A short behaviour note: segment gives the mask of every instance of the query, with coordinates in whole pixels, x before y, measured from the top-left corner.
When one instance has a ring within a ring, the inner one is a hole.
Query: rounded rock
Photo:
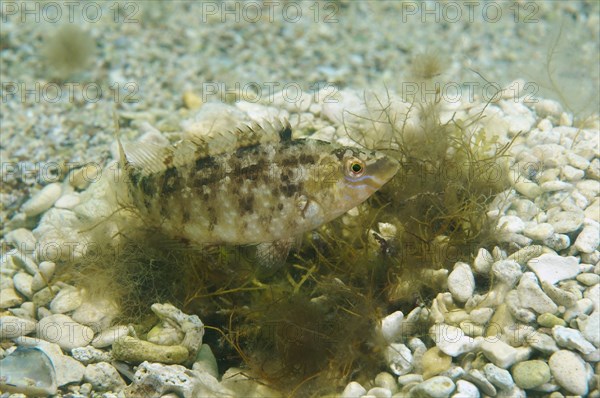
[[[546,362],[539,360],[531,360],[518,363],[512,369],[512,375],[516,385],[521,388],[526,389],[530,389],[535,388],[549,381],[551,377],[550,368]]]
[[[453,381],[449,378],[444,376],[435,376],[421,383],[414,387],[411,391],[411,396],[425,397],[432,398],[446,398],[450,396],[455,389],[455,385]]]
[[[455,300],[459,302],[466,302],[473,294],[475,287],[475,282],[473,274],[469,265],[465,263],[459,262],[455,264],[453,271],[449,274],[447,282],[448,284],[448,288]]]
[[[427,379],[440,374],[450,368],[452,361],[452,357],[444,353],[437,347],[432,347],[424,353],[421,362],[421,366],[423,370],[423,375],[422,377]]]
[[[112,349],[113,357],[117,360],[121,360],[127,362],[139,364],[145,361],[152,362],[159,362],[165,364],[177,364],[182,363],[188,358],[188,351],[185,347],[177,345],[173,346],[162,346],[127,336],[116,340],[113,344]]]
[[[551,373],[557,383],[571,394],[585,396],[588,392],[587,373],[585,363],[577,354],[567,350],[560,350],[553,354],[549,359],[549,365]]]
[[[57,183],[50,183],[43,188],[26,202],[23,205],[21,209],[28,217],[33,217],[49,209],[61,195],[62,189],[61,184]]]
[[[118,372],[113,366],[106,362],[100,362],[95,364],[91,364],[86,367],[84,375],[84,380],[92,385],[95,390],[100,392],[105,391],[118,391],[125,387],[126,384]]]
[[[0,339],[10,339],[26,335],[34,331],[36,326],[36,322],[27,319],[23,319],[15,316],[8,315],[0,317]]]
[[[92,341],[94,334],[92,329],[76,322],[69,316],[62,314],[54,314],[41,319],[38,324],[37,333],[37,337],[50,342],[58,344],[62,348],[66,350],[70,350],[74,348],[87,346]]]

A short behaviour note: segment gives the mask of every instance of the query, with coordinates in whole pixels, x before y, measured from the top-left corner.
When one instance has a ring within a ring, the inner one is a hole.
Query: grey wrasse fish
[[[279,257],[285,259],[291,244],[305,233],[333,220],[364,201],[393,177],[399,169],[399,163],[379,152],[339,145],[312,139],[292,139],[292,131],[289,123],[276,120],[272,122],[253,123],[222,134],[219,139],[204,139],[183,140],[172,146],[164,146],[142,143],[119,145],[121,167],[124,171],[124,194],[147,225],[153,226],[170,238],[197,245],[229,244],[234,245],[258,244],[260,253],[268,253],[276,249],[282,253]]]

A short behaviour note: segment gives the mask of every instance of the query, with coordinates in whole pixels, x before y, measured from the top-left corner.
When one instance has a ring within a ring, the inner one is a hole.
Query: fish
[[[140,143],[122,145],[119,140],[120,162],[124,177],[126,196],[146,225],[155,226],[164,236],[193,245],[257,245],[257,254],[268,268],[282,263],[294,243],[299,241],[305,232],[313,230],[345,213],[363,202],[390,180],[398,171],[400,163],[380,152],[353,147],[348,147],[314,139],[293,139],[289,122],[275,119],[269,122],[251,123],[208,139],[187,139],[170,146]]]

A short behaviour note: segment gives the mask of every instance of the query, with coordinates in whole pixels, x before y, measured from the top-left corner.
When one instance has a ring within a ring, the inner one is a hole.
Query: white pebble
[[[17,272],[13,277],[14,288],[20,293],[29,299],[31,299],[33,295],[32,286],[32,282],[33,278],[30,274],[23,272]]]
[[[449,291],[450,291],[454,299],[459,302],[465,302],[473,295],[475,287],[475,282],[473,274],[469,265],[465,263],[459,262],[455,264],[453,271],[449,274],[447,282]]]
[[[366,396],[377,398],[390,398],[393,396],[392,395],[391,391],[385,388],[379,387],[373,387],[375,388],[371,388],[367,393]]]
[[[82,303],[82,298],[79,289],[69,286],[67,286],[59,291],[50,304],[50,310],[55,314],[60,314],[72,311],[78,308]]]
[[[469,316],[470,320],[478,324],[483,325],[487,324],[494,312],[494,309],[490,308],[484,308],[486,307],[482,308],[477,308],[472,310],[469,314]]]
[[[532,269],[541,282],[546,282],[550,284],[555,284],[560,281],[574,278],[580,273],[579,260],[574,256],[565,257],[550,253],[546,253],[527,262],[527,266]]]
[[[450,356],[455,357],[467,352],[477,349],[483,340],[483,338],[479,337],[473,338],[467,335],[459,328],[445,324],[434,324],[429,331],[430,337],[435,341],[436,345],[441,351]]]
[[[17,293],[13,287],[6,287],[0,291],[0,309],[4,309],[19,306],[24,300]]]
[[[534,240],[538,241],[542,241],[550,237],[554,234],[554,229],[551,224],[547,223],[542,223],[530,222],[525,225],[525,227],[522,233],[526,236]]]
[[[575,231],[579,229],[583,223],[584,219],[584,215],[582,211],[563,211],[549,216],[548,222],[553,225],[555,232],[563,234],[570,233]]]
[[[536,333],[538,332],[532,334],[527,338],[527,342],[530,346],[544,354],[549,355],[559,350],[559,349],[552,337],[546,334],[542,333]]]
[[[585,172],[584,171],[568,165],[564,165],[561,169],[561,173],[563,177],[566,181],[576,181],[581,180],[584,176]]]
[[[23,212],[29,217],[33,217],[49,209],[56,201],[60,197],[62,190],[60,183],[50,183],[43,188],[26,202],[22,205],[21,210]]]
[[[398,385],[395,377],[390,374],[391,373],[385,372],[381,372],[375,377],[374,382],[376,386],[384,388],[394,393],[398,390]]]
[[[412,383],[419,383],[423,382],[423,376],[420,374],[410,373],[412,374],[408,374],[400,376],[399,376],[397,380],[399,384],[403,386]]]
[[[386,355],[387,363],[392,372],[397,375],[402,375],[408,373],[412,370],[413,366],[413,358],[412,354],[410,350],[406,345],[398,343],[393,343],[388,346],[386,351]]]
[[[488,274],[494,261],[492,256],[490,252],[484,248],[480,248],[476,257],[473,264],[474,270],[478,273],[484,274]]]
[[[600,311],[595,311],[588,316],[582,315],[578,318],[577,323],[578,327],[582,334],[585,339],[593,344],[597,347],[600,347]]]
[[[595,285],[585,290],[583,297],[590,299],[593,304],[593,308],[597,311],[600,310],[600,285]]]
[[[120,338],[128,335],[129,331],[127,326],[121,325],[115,325],[101,332],[92,340],[91,345],[97,348],[103,348],[111,346],[116,340]]]
[[[37,337],[50,342],[58,344],[62,348],[66,350],[70,350],[77,347],[82,347],[87,345],[92,341],[94,334],[92,329],[76,322],[70,317],[63,314],[54,314],[41,319],[38,324],[37,333]]]
[[[480,394],[478,388],[472,383],[465,380],[458,380],[456,383],[456,388],[457,392],[451,397],[455,398],[479,398]]]
[[[9,315],[4,316],[0,317],[0,339],[10,339],[26,335],[34,331],[36,326],[36,322],[27,319],[23,319],[18,317]]]
[[[5,235],[4,239],[22,253],[26,253],[35,250],[37,240],[31,231],[27,229],[23,228],[19,228],[9,232]]]
[[[426,397],[437,398],[441,398],[448,397],[455,389],[455,385],[453,381],[449,378],[444,376],[435,376],[421,383],[414,387],[411,391],[411,396]]]
[[[568,161],[570,165],[578,169],[582,170],[586,170],[590,165],[590,161],[589,161],[583,157],[572,152],[567,152],[566,155]]]
[[[582,273],[576,277],[577,281],[587,286],[592,286],[597,284],[600,283],[600,275],[592,273]]]
[[[100,392],[105,391],[118,391],[125,387],[126,384],[116,369],[110,364],[106,362],[101,362],[96,364],[91,364],[86,367],[84,375],[84,380],[92,385],[95,390]]]
[[[71,349],[71,354],[73,358],[86,365],[93,363],[104,362],[112,360],[112,356],[110,352],[104,351],[91,346],[86,346],[84,347],[79,347]]]
[[[358,382],[352,381],[345,387],[341,395],[341,398],[359,398],[366,394],[367,390],[360,384]]]
[[[391,343],[395,342],[401,338],[402,323],[404,316],[401,311],[397,311],[381,319],[381,333],[387,342]]]
[[[598,249],[598,247],[600,244],[600,230],[597,225],[592,224],[585,226],[578,236],[573,246],[579,251],[585,253],[591,253]]]
[[[497,228],[505,232],[514,233],[519,233],[523,231],[524,227],[524,222],[519,217],[515,216],[507,215],[509,216],[503,216],[499,219]]]
[[[521,278],[520,282],[517,288],[518,295],[521,302],[525,307],[531,309],[539,314],[548,313],[554,314],[558,309],[557,305],[552,301],[540,287],[534,274],[530,272],[526,272]]]
[[[554,326],[552,330],[553,337],[559,346],[563,347],[577,350],[584,354],[588,354],[594,351],[595,347],[588,341],[584,338],[580,331],[571,328],[567,328],[562,326]]]
[[[75,207],[80,203],[80,199],[78,194],[74,193],[70,193],[60,197],[55,203],[54,206],[57,208],[67,209],[71,209]]]
[[[481,350],[486,357],[494,364],[501,368],[507,368],[516,362],[517,356],[517,349],[498,339],[491,339],[487,338],[481,345]]]
[[[588,379],[585,364],[581,358],[576,354],[567,350],[560,350],[552,355],[548,361],[551,372],[556,382],[571,394],[585,396],[588,392]]]
[[[484,372],[487,379],[494,385],[500,389],[505,390],[510,390],[514,386],[514,382],[510,373],[508,370],[501,368],[493,364],[489,363],[484,366]]]

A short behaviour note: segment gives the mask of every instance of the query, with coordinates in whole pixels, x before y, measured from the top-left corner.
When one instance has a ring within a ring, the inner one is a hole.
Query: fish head
[[[333,219],[362,203],[389,181],[399,171],[399,162],[381,152],[351,147],[337,147],[321,158],[321,162],[317,165],[320,184],[312,196],[318,204],[323,223]]]

